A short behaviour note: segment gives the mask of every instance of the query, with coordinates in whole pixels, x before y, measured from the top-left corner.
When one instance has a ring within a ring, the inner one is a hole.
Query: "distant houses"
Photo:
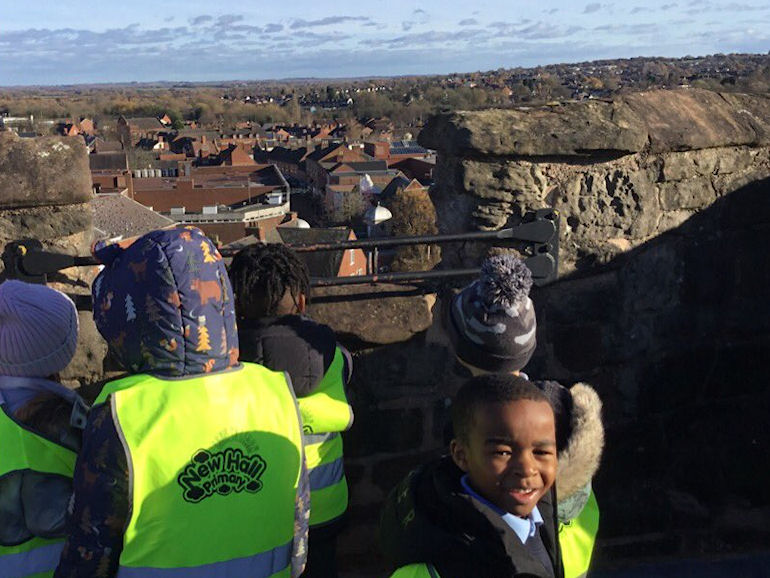
[[[194,224],[221,245],[252,236],[261,239],[324,239],[328,242],[356,237],[352,230],[314,228],[309,232],[296,224],[302,223],[291,210],[290,196],[293,185],[301,192],[308,191],[322,201],[325,216],[335,223],[351,223],[350,219],[362,217],[367,208],[391,195],[399,188],[424,188],[430,184],[436,156],[412,140],[391,142],[381,137],[393,129],[388,119],[368,119],[363,132],[380,135],[376,140],[362,142],[334,141],[345,135],[345,126],[338,123],[264,126],[245,122],[226,130],[191,125],[174,131],[169,115],[158,117],[118,117],[115,129],[118,141],[105,141],[89,119],[61,125],[62,133],[83,138],[88,146],[94,194],[105,200],[99,202],[99,212],[115,205],[117,214],[140,216],[136,204],[157,214],[166,222],[179,225]],[[333,263],[334,275],[363,274],[366,270],[365,254],[349,253]],[[335,210],[354,201],[356,210],[335,214]]]
[[[295,222],[290,221],[268,230],[260,229],[254,234],[226,245],[227,249],[238,250],[252,244],[259,243],[280,243],[294,245],[304,245],[324,243],[337,243],[345,241],[353,241],[357,239],[353,230],[347,227],[319,228],[305,228],[296,226]],[[367,275],[367,257],[362,249],[347,249],[336,251],[328,251],[298,252],[298,256],[307,264],[311,277],[345,277]]]

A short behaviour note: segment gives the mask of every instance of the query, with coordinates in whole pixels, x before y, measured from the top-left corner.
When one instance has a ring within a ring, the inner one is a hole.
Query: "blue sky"
[[[0,0],[0,85],[61,84],[163,80],[192,81],[271,79],[306,77],[343,77],[415,74],[437,74],[633,56],[676,56],[737,52],[767,53],[770,48],[770,3],[766,0],[658,0],[595,1],[443,0],[370,2],[339,0],[333,3],[303,0],[237,3],[190,0],[139,0],[116,2],[103,0],[45,1]]]

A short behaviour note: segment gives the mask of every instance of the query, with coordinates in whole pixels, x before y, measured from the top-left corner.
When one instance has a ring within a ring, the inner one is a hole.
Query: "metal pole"
[[[400,282],[447,278],[477,275],[480,271],[479,267],[471,269],[445,270],[413,272],[405,272],[344,277],[330,278],[311,278],[311,287],[319,287],[374,283],[396,283]]]
[[[304,244],[292,244],[286,245],[298,252],[344,250],[354,248],[360,248],[383,247],[466,241],[503,240],[517,240],[535,242],[546,242],[551,238],[555,230],[553,223],[549,221],[539,221],[532,223],[528,223],[514,229],[510,228],[496,231],[492,231],[456,234],[415,236],[369,239],[328,243]]]

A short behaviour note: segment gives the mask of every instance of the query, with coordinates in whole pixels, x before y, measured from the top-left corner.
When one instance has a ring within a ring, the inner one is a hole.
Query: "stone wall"
[[[518,223],[525,210],[555,207],[561,214],[559,281],[533,291],[539,319],[538,351],[526,370],[532,377],[557,379],[567,384],[582,380],[594,384],[604,401],[608,438],[603,465],[595,484],[603,514],[596,565],[608,567],[638,556],[722,554],[767,544],[770,515],[770,475],[764,465],[770,449],[770,436],[763,425],[770,408],[770,394],[758,360],[770,350],[770,153],[770,99],[683,90],[638,94],[613,102],[587,102],[527,111],[487,111],[450,114],[433,119],[420,136],[423,145],[439,150],[433,195],[442,233],[493,229]],[[465,375],[454,363],[443,335],[439,300],[431,329],[405,343],[359,352],[354,384],[359,422],[346,439],[351,451],[351,472],[356,480],[352,512],[356,522],[373,514],[388,488],[414,464],[441,451],[447,401]],[[444,266],[477,266],[486,247],[470,244],[444,253]],[[355,554],[355,531],[344,544]]]
[[[441,115],[432,119],[420,136],[423,145],[439,150],[435,175],[436,185],[432,191],[441,233],[498,229],[518,222],[526,209],[552,207],[561,212],[560,271],[562,275],[606,260],[680,225],[697,211],[746,184],[770,176],[770,99],[694,90],[636,93],[612,102],[590,101],[532,110],[494,110]],[[447,256],[450,265],[477,263],[480,247],[471,246]]]
[[[540,329],[538,351],[526,371],[569,383],[580,380],[593,383],[604,400],[608,443],[596,485],[603,512],[601,535],[604,549],[599,561],[644,552],[673,555],[729,552],[768,544],[770,515],[770,471],[763,465],[770,453],[770,434],[764,426],[770,407],[770,391],[759,360],[770,351],[770,211],[770,179],[759,180],[723,196],[675,228],[580,275],[572,275],[534,293]]]
[[[608,447],[595,485],[603,514],[595,565],[603,568],[633,564],[638,557],[721,555],[767,545],[770,534],[770,472],[764,465],[770,452],[770,434],[764,424],[770,409],[770,393],[758,362],[770,347],[770,99],[696,91],[635,94],[615,102],[588,102],[527,111],[487,111],[451,114],[433,119],[421,136],[422,144],[439,150],[432,195],[442,233],[495,229],[518,223],[527,210],[553,206],[561,213],[560,278],[549,286],[532,290],[539,320],[538,351],[526,370],[532,377],[593,383],[604,400]],[[344,334],[358,350],[352,387],[357,421],[345,438],[347,467],[352,484],[351,527],[341,540],[344,566],[355,576],[381,576],[382,564],[373,545],[380,505],[390,488],[413,466],[442,452],[449,399],[468,374],[454,360],[441,324],[447,295],[438,295],[429,329],[399,343],[356,338],[355,325],[361,318],[376,326],[369,316],[347,314]],[[487,247],[469,243],[444,253],[443,266],[476,266]],[[338,327],[334,309],[327,311],[326,322]]]
[[[90,173],[85,145],[81,140],[56,137],[29,139],[23,139],[10,132],[0,132],[0,251],[8,242],[26,239],[37,239],[48,249],[71,254],[88,255],[93,234]],[[90,311],[81,311],[80,316],[80,337],[77,351],[72,363],[62,374],[62,380],[71,385],[90,383],[100,377],[106,346],[96,331]],[[73,296],[90,294],[90,284],[96,269],[73,268],[49,277],[49,285]],[[0,262],[0,281],[5,279],[4,267]]]
[[[770,349],[770,202],[770,100],[685,90],[631,95],[615,102],[587,102],[527,111],[488,111],[442,116],[430,122],[421,139],[439,152],[433,195],[442,232],[494,229],[517,223],[526,210],[552,206],[561,212],[559,280],[532,293],[538,312],[538,351],[526,371],[533,377],[593,383],[604,400],[608,434],[604,462],[595,486],[603,512],[597,566],[619,565],[636,556],[723,553],[768,544],[770,475],[765,467],[770,437],[765,426],[770,400],[759,362]],[[357,420],[345,437],[347,474],[351,482],[350,525],[339,542],[344,576],[382,576],[384,568],[376,547],[379,508],[388,491],[411,467],[442,452],[450,398],[468,374],[455,362],[441,323],[451,287],[426,296],[410,287],[331,288],[315,292],[310,314],[333,327],[356,355],[351,395]],[[0,243],[32,236],[57,249],[85,255],[90,239],[89,182],[85,151],[71,140],[47,139],[24,141],[0,132]],[[71,374],[85,384],[101,374],[103,347],[85,311],[80,324],[89,334]],[[483,247],[469,243],[444,252],[444,266],[478,265]],[[74,270],[53,279],[69,292],[86,294],[93,271]]]

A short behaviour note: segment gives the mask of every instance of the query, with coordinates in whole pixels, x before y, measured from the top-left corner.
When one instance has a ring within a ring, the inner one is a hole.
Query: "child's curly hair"
[[[300,294],[309,295],[310,277],[307,265],[289,248],[281,244],[260,244],[245,247],[235,255],[228,271],[235,296],[237,316],[241,318],[258,318],[275,316],[281,300],[288,291],[296,303]]]

